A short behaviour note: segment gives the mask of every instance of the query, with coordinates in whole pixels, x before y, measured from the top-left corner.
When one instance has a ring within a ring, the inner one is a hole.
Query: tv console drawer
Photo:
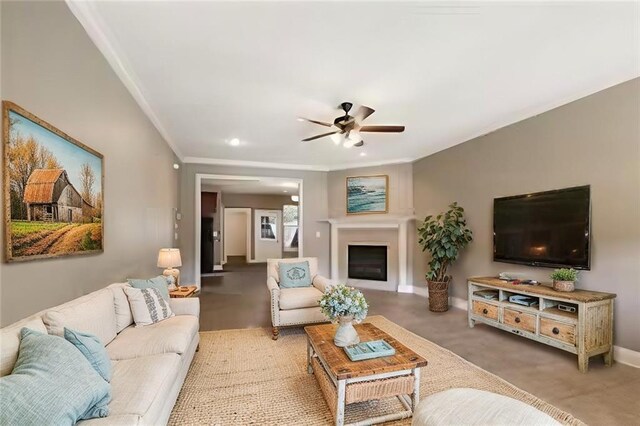
[[[503,323],[519,329],[533,333],[535,333],[536,327],[536,316],[532,314],[524,313],[524,312],[508,308],[504,308],[503,313]]]
[[[494,305],[487,303],[479,301],[473,301],[473,312],[478,315],[480,315],[493,320],[498,321],[498,307]]]
[[[575,345],[576,324],[569,324],[550,319],[541,316],[540,321],[540,334],[551,338]]]

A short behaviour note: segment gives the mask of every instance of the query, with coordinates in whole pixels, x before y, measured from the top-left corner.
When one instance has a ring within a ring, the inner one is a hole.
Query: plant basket
[[[433,312],[444,312],[448,311],[448,292],[449,280],[445,281],[435,281],[427,280],[428,285],[429,297],[429,310]]]
[[[571,292],[575,290],[575,285],[574,281],[562,281],[554,280],[553,283],[553,289],[560,292]]]

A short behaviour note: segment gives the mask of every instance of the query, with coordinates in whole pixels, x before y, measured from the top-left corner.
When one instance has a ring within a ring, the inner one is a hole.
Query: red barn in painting
[[[23,201],[27,206],[27,217],[29,221],[33,220],[63,222],[82,222],[84,218],[90,218],[90,212],[93,207],[85,201],[69,180],[67,173],[64,169],[36,169],[30,175],[25,188]]]

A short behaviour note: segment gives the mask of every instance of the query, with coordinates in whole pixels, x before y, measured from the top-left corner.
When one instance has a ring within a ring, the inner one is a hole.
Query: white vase
[[[343,316],[338,318],[339,325],[337,329],[334,337],[334,341],[335,345],[339,347],[343,347],[358,343],[360,340],[356,330],[353,325],[353,316]]]

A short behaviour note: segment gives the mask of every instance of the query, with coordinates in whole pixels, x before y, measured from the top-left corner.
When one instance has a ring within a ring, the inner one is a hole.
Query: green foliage
[[[100,248],[100,246],[99,242],[92,239],[91,231],[87,231],[85,235],[83,237],[81,243],[81,249],[85,251],[87,251],[96,250]]]
[[[464,209],[455,202],[449,205],[449,210],[436,216],[428,215],[418,229],[419,243],[423,252],[428,251],[431,255],[431,259],[429,263],[429,270],[425,277],[432,281],[447,281],[446,271],[449,266],[457,259],[460,250],[468,245],[473,239],[471,230],[467,228],[464,216]]]
[[[578,271],[572,268],[566,269],[568,268],[562,268],[560,269],[555,269],[552,273],[550,277],[555,281],[577,281],[578,277]]]

